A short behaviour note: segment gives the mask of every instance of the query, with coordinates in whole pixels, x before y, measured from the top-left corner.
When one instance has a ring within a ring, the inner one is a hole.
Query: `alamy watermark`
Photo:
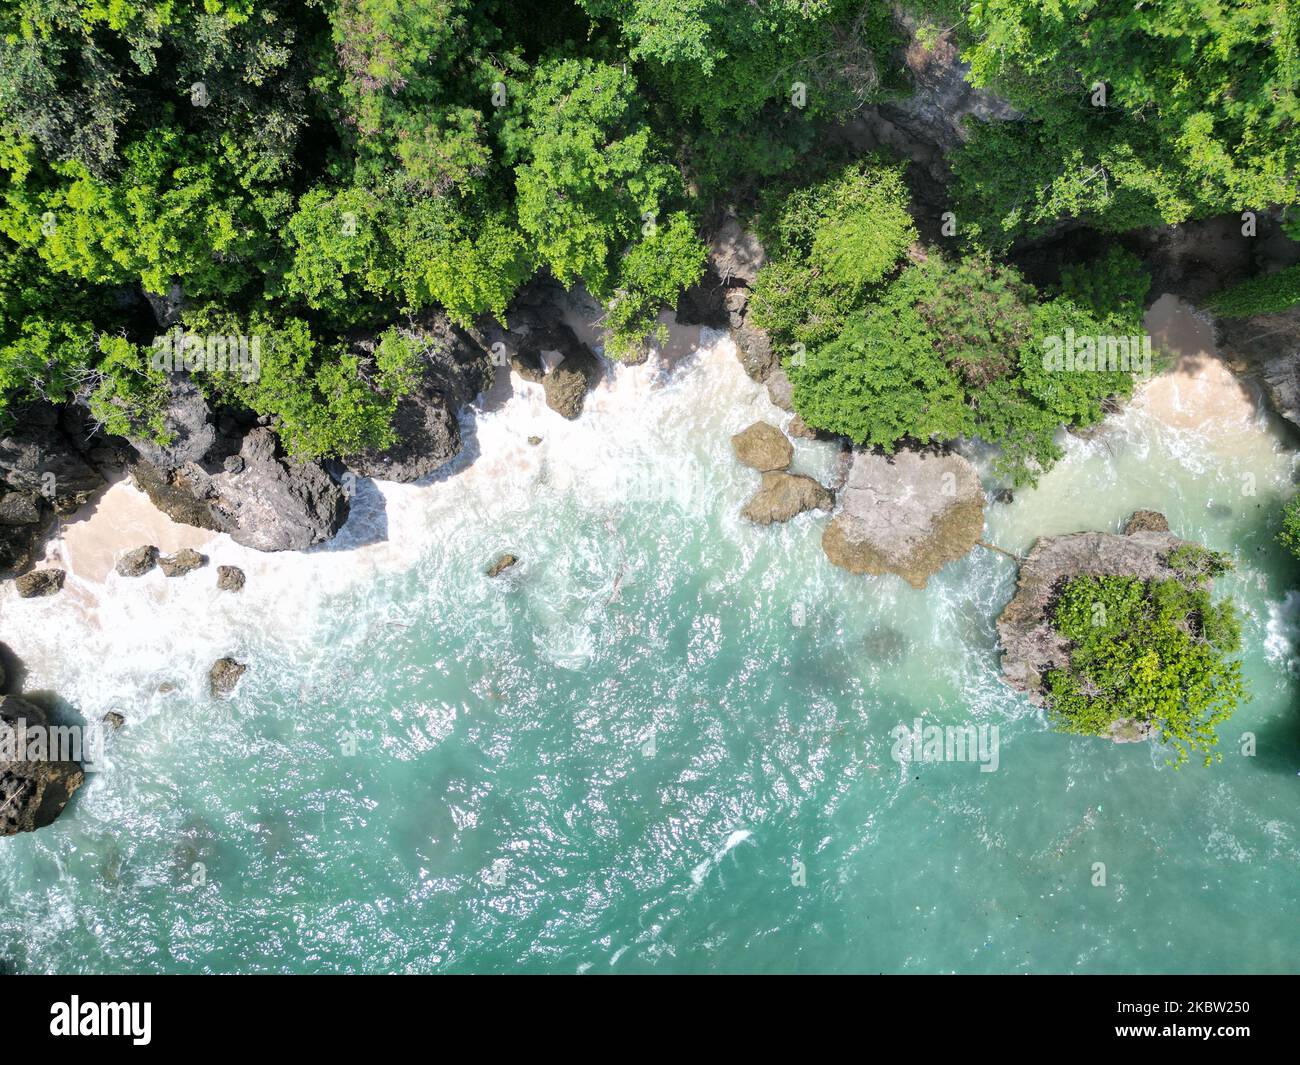
[[[79,762],[86,773],[98,772],[102,767],[107,734],[112,728],[102,722],[83,725],[28,725],[26,719],[19,718],[15,725],[0,719],[0,762]]]
[[[1107,335],[1077,335],[1072,328],[1066,328],[1064,336],[1049,336],[1044,339],[1043,369],[1049,372],[1110,372],[1125,371],[1150,376],[1152,369],[1152,352],[1151,337],[1147,334],[1127,336]]]
[[[199,373],[236,372],[246,384],[260,378],[261,354],[261,336],[199,334],[187,333],[180,326],[154,339],[150,366],[154,371]]]
[[[923,725],[923,718],[917,717],[911,725],[900,723],[889,732],[894,739],[890,757],[900,763],[959,762],[978,762],[982,773],[997,771],[1000,761],[1000,739],[998,726],[985,724],[957,726]]]

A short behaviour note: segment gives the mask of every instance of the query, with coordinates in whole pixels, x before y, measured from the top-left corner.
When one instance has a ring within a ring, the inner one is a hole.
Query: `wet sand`
[[[1260,413],[1259,397],[1251,387],[1233,374],[1219,356],[1213,328],[1208,321],[1198,316],[1192,306],[1172,295],[1164,294],[1147,311],[1145,324],[1155,350],[1172,356],[1174,361],[1168,369],[1140,388],[1134,400],[1161,421],[1174,428],[1219,433],[1245,431],[1253,427]]]

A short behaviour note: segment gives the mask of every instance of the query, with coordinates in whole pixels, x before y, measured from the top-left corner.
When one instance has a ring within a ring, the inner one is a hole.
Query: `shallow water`
[[[1011,561],[981,548],[916,591],[894,577],[858,578],[830,567],[819,546],[824,514],[758,530],[736,516],[758,477],[733,461],[728,436],[758,417],[783,418],[740,370],[728,340],[706,333],[704,349],[674,365],[619,368],[572,424],[547,411],[536,388],[518,383],[472,422],[466,460],[429,486],[362,485],[353,520],[335,545],[297,556],[256,556],[217,536],[204,550],[249,572],[242,596],[217,594],[211,568],[178,580],[73,577],[60,597],[22,602],[0,591],[0,635],[27,663],[27,689],[55,689],[88,720],[119,708],[129,722],[63,819],[37,834],[0,841],[0,960],[16,971],[1261,971],[1296,971],[1300,941],[1300,716],[1296,709],[1296,577],[1272,542],[1276,510],[1297,476],[1292,440],[1247,402],[1205,429],[1171,424],[1156,394],[1139,398],[1092,440],[1069,439],[1067,458],[1034,489],[988,509],[986,539],[1019,553],[1039,534],[1116,528],[1136,506],[1164,511],[1176,533],[1233,553],[1239,569],[1218,585],[1243,602],[1250,701],[1223,730],[1223,763],[1172,770],[1156,748],[1059,735],[999,680],[993,620],[1014,589]],[[900,764],[891,759],[892,728],[922,715],[928,722],[997,724],[1002,745],[995,773],[971,763]],[[231,699],[207,697],[207,666],[229,652],[251,666]],[[831,478],[833,448],[798,441],[796,469]],[[494,581],[482,569],[506,549],[523,561]],[[1240,755],[1238,736],[1255,733],[1257,755]],[[1106,863],[1106,887],[1093,887],[1095,862]]]

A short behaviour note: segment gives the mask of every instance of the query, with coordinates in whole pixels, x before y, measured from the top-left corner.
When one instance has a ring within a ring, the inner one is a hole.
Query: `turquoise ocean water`
[[[939,573],[925,590],[833,570],[819,549],[824,514],[768,529],[745,527],[736,514],[758,478],[731,458],[728,436],[759,416],[780,417],[740,371],[724,340],[673,366],[620,369],[577,423],[561,422],[520,382],[472,421],[467,459],[431,486],[364,486],[340,543],[301,557],[256,559],[223,542],[208,553],[250,569],[245,598],[215,595],[210,571],[170,583],[77,580],[51,601],[0,600],[0,634],[28,663],[28,689],[54,689],[89,719],[116,707],[129,718],[103,766],[54,827],[0,842],[0,966],[15,972],[441,971],[446,972],[1147,972],[1300,970],[1300,730],[1296,669],[1297,579],[1271,541],[1277,507],[1295,479],[1295,454],[1264,414],[1216,431],[1174,430],[1136,403],[1093,440],[1070,440],[1067,458],[1035,489],[987,510],[987,538],[1020,553],[1040,534],[1118,527],[1135,506],[1163,510],[1176,533],[1233,553],[1239,569],[1218,585],[1245,605],[1245,671],[1253,698],[1223,730],[1223,763],[1172,770],[1157,749],[1059,735],[999,680],[993,621],[1014,590],[1012,562],[982,549]],[[997,725],[1002,743],[995,773],[970,763],[898,764],[889,731],[920,716],[928,723]],[[207,665],[229,652],[251,666],[233,698],[212,701],[205,691]],[[800,442],[795,467],[829,477],[832,448]],[[481,571],[505,549],[523,561],[496,581]],[[1242,733],[1257,737],[1254,757],[1239,753]]]

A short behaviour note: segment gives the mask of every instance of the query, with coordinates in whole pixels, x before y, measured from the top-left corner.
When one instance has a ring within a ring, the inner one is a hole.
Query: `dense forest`
[[[754,288],[754,317],[783,355],[807,424],[889,449],[901,441],[977,436],[1004,446],[1002,469],[1011,481],[1030,479],[1056,456],[1055,429],[1100,419],[1105,398],[1131,390],[1131,373],[1045,373],[1042,336],[1135,332],[1149,284],[1139,261],[1123,251],[1063,270],[1059,285],[1036,289],[1008,256],[1070,225],[1110,234],[1229,213],[1286,209],[1300,202],[1300,6],[1286,0],[921,0],[904,13],[888,4],[826,0],[540,0],[531,3],[457,0],[3,0],[0,20],[0,421],[12,425],[32,400],[81,401],[111,433],[159,435],[167,378],[150,358],[163,306],[176,306],[184,329],[260,338],[260,372],[203,374],[209,400],[263,416],[295,454],[324,458],[387,442],[395,403],[412,386],[421,344],[405,323],[430,307],[466,326],[484,314],[507,318],[513,296],[539,273],[585,289],[603,306],[607,356],[634,359],[655,334],[659,312],[704,275],[709,229],[722,210],[735,211],[762,236],[770,258]],[[941,34],[957,44],[973,85],[1006,99],[1017,118],[969,125],[944,189],[954,223],[941,247],[920,240],[938,220],[916,218],[904,160],[845,151],[828,134],[866,107],[910,92],[905,46],[924,48]],[[1223,294],[1225,313],[1281,309],[1300,299],[1295,269]]]

